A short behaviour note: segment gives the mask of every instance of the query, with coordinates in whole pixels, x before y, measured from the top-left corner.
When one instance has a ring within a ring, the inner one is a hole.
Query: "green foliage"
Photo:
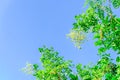
[[[40,60],[42,63],[42,65],[44,69],[40,70],[42,69],[38,69],[39,66],[36,64],[33,65],[34,69],[34,73],[33,75],[39,80],[67,80],[69,78],[73,80],[73,78],[76,80],[77,80],[77,76],[73,74],[72,73],[72,69],[71,69],[73,66],[71,62],[71,61],[68,60],[68,61],[63,60],[63,57],[59,57],[58,54],[58,52],[54,51],[54,50],[53,48],[49,48],[43,47],[44,48],[39,48],[40,54],[41,52],[41,56]]]
[[[91,67],[87,67],[87,66],[82,67],[81,65],[78,65],[77,68],[78,73],[83,80],[102,80],[105,75],[105,77],[106,80],[118,80],[120,79],[119,75],[120,69],[119,67],[120,63],[120,55],[119,57],[120,51],[120,34],[119,36],[120,30],[120,18],[119,18],[114,15],[110,6],[110,4],[112,4],[114,8],[119,8],[120,4],[119,5],[120,1],[118,0],[87,0],[87,3],[89,7],[86,12],[76,16],[78,16],[77,19],[75,15],[76,22],[74,24],[77,24],[77,27],[74,25],[73,29],[81,29],[86,32],[89,32],[90,29],[92,29],[92,33],[94,34],[94,39],[96,39],[95,46],[99,46],[98,53],[99,57],[100,55],[101,57],[100,61],[97,62],[97,64]],[[118,52],[117,53],[118,55],[116,59],[117,64],[112,63],[110,56],[104,57],[103,54],[105,55],[108,53],[104,53],[108,50],[110,50],[111,49]],[[108,5],[105,5],[106,4]]]
[[[114,8],[119,8],[120,6],[120,1],[118,0],[111,0],[112,3]]]
[[[118,51],[118,55],[120,52],[120,47],[119,43],[120,45],[119,39],[120,41],[120,34],[119,36],[120,30],[120,18],[117,18],[114,14],[113,16],[112,10],[109,5],[104,5],[104,3],[111,3],[106,1],[108,0],[87,0],[88,4],[89,2],[89,7],[86,12],[79,15],[75,16],[76,22],[73,24],[77,24],[75,25],[74,25],[73,29],[81,29],[86,32],[90,32],[89,31],[92,27],[92,33],[96,34],[94,35],[94,39],[98,39],[97,40],[95,43],[96,46],[100,46],[99,53],[104,52],[110,49],[110,48],[114,50],[114,51]],[[114,1],[114,4],[118,1],[119,4],[120,1],[117,0],[112,0],[112,4]],[[77,25],[77,27],[75,26]]]
[[[99,47],[98,50],[98,54],[100,57],[96,64],[92,65],[87,65],[77,64],[76,66],[77,74],[74,73],[72,69],[74,68],[74,67],[71,61],[67,60],[64,60],[62,56],[61,58],[56,51],[55,52],[53,48],[47,48],[45,47],[39,48],[41,55],[40,61],[41,61],[43,69],[40,68],[38,64],[33,64],[33,69],[29,68],[31,70],[33,70],[33,76],[35,76],[37,80],[80,80],[120,80],[120,18],[113,14],[111,6],[112,4],[113,8],[119,8],[120,6],[120,1],[118,0],[86,0],[86,3],[84,4],[88,5],[88,8],[85,13],[80,14],[75,16],[75,18],[76,22],[73,23],[73,27],[71,31],[67,36],[76,44],[74,45],[78,47],[76,48],[81,48],[81,46],[80,46],[86,38],[86,33],[92,33],[94,36],[93,40],[94,39],[96,40],[94,44]],[[111,49],[117,53],[116,62],[117,63],[113,63],[111,56],[106,52]]]

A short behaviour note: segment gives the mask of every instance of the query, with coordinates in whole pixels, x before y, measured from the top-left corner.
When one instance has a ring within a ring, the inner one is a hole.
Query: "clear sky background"
[[[65,56],[63,57],[67,60],[72,60],[74,64],[80,63],[85,64],[91,62],[95,63],[99,58],[96,54],[97,54],[97,48],[94,46],[91,35],[89,35],[88,40],[88,41],[83,44],[81,50],[76,49],[73,44],[70,40],[66,38],[66,34],[69,33],[70,29],[73,27],[72,25],[75,20],[74,21],[74,16],[77,14],[81,13],[85,10],[83,6],[84,0],[0,0],[0,80],[34,80],[34,76],[29,76],[23,73],[20,69],[24,67],[26,63],[26,62],[35,63],[39,63],[40,54],[39,53],[38,48],[43,46],[44,44],[48,47],[53,46],[55,50],[57,50],[60,54],[60,56]],[[116,14],[120,17],[120,10],[114,10],[115,14]]]

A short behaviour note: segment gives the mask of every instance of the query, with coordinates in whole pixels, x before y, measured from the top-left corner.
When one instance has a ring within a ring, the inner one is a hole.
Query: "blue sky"
[[[94,46],[91,35],[89,35],[88,41],[83,44],[81,50],[76,49],[73,44],[70,40],[66,38],[66,34],[69,33],[70,29],[73,27],[72,25],[75,20],[74,21],[74,17],[76,14],[83,13],[81,12],[86,10],[83,7],[84,0],[33,0],[0,0],[0,80],[31,80],[35,79],[31,76],[29,76],[20,71],[21,68],[25,66],[26,62],[35,63],[39,63],[40,54],[39,53],[38,48],[43,46],[44,45],[49,46],[47,47],[53,46],[55,50],[56,50],[61,54],[59,55],[64,56],[65,59],[73,60],[73,63],[77,64],[78,63],[86,64],[90,62],[94,63],[99,59],[97,55],[96,56],[97,50],[98,49]],[[114,10],[117,15],[120,16],[118,10]]]

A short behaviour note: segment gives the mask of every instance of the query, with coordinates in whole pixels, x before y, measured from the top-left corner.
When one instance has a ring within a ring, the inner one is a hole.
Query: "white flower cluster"
[[[69,37],[75,45],[76,47],[80,49],[81,48],[80,44],[82,44],[85,39],[85,35],[83,31],[79,30],[71,30],[69,34],[67,34],[67,37]]]
[[[22,71],[28,74],[33,74],[33,65],[27,62],[25,67],[21,69],[23,70]]]

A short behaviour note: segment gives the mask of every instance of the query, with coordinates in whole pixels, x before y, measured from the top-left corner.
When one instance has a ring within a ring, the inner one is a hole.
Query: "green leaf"
[[[120,62],[120,57],[119,55],[116,59],[116,62]]]
[[[79,20],[80,18],[79,14],[78,16],[77,14],[75,17],[76,20]]]
[[[112,78],[112,74],[111,73],[107,73],[105,76],[106,79],[108,79]]]
[[[78,24],[77,23],[73,23],[74,26],[73,29],[78,29]]]
[[[100,34],[96,33],[94,36],[94,39],[99,38],[100,38]]]
[[[39,66],[36,64],[33,65],[35,71],[36,70],[37,70]]]
[[[41,48],[37,49],[41,52],[43,52],[43,48]]]
[[[106,51],[107,50],[103,47],[101,47],[98,49],[98,53],[100,53],[100,54]]]
[[[73,74],[68,75],[70,76],[71,80],[76,80],[76,76]]]
[[[117,21],[120,22],[120,18],[117,18]]]
[[[102,45],[102,42],[103,41],[99,40],[94,43],[96,45],[94,46],[98,46]]]
[[[114,76],[113,75],[112,80],[117,80],[117,78],[118,77]]]

